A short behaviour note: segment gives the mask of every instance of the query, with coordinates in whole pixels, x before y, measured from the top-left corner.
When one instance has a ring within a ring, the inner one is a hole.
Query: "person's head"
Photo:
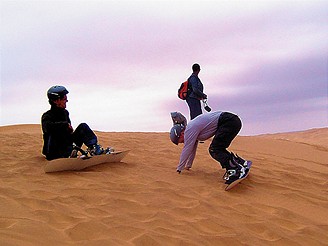
[[[200,65],[198,64],[193,64],[192,67],[192,71],[195,73],[199,73],[200,71]]]
[[[56,106],[60,108],[66,108],[66,102],[68,102],[67,97],[68,91],[64,86],[60,86],[56,85],[57,86],[52,86],[47,92],[47,96],[49,100],[49,104],[52,106]]]
[[[180,143],[184,143],[184,136],[185,126],[181,124],[176,124],[171,128],[170,133],[170,138],[173,143],[177,145]]]

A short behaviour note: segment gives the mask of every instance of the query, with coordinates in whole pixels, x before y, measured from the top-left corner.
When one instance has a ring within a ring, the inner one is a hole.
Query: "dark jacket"
[[[203,89],[204,89],[203,85],[201,81],[197,75],[193,73],[188,79],[190,86],[191,91],[189,95],[189,97],[198,99],[199,100],[206,99],[207,97],[207,95],[203,93]]]
[[[72,130],[69,126],[71,123],[69,116],[69,112],[65,109],[59,108],[55,106],[52,106],[51,109],[43,114],[41,119],[44,143],[42,152],[46,157],[49,160],[53,159],[58,158],[68,157],[72,150],[72,146],[73,142],[72,137]]]

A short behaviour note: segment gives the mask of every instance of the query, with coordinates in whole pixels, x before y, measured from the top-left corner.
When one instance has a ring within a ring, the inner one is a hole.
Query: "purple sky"
[[[328,126],[328,59],[328,1],[168,1],[1,1],[1,94],[0,125],[40,123],[41,114],[49,108],[46,96],[48,88],[56,84],[63,85],[69,90],[67,106],[74,128],[81,122],[87,122],[94,130],[111,131],[169,131],[171,126],[170,111],[180,111],[190,118],[186,103],[177,98],[177,90],[180,84],[190,76],[192,63],[200,63],[202,71],[199,75],[204,85],[209,104],[213,110],[230,111],[239,115],[243,122],[242,135],[248,135],[302,130]]]

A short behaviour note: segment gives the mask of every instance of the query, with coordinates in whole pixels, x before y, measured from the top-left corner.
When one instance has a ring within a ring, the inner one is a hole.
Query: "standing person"
[[[173,143],[177,145],[180,143],[184,143],[184,145],[177,168],[177,172],[180,173],[184,169],[189,170],[192,166],[195,157],[198,144],[198,141],[204,141],[214,136],[209,148],[209,152],[212,157],[220,163],[222,168],[226,169],[226,172],[224,176],[227,184],[229,184],[238,179],[244,177],[248,171],[247,166],[248,162],[240,157],[235,155],[227,150],[233,140],[237,135],[241,128],[242,124],[240,119],[237,115],[227,112],[216,111],[207,114],[203,114],[190,121],[188,124],[184,116],[178,112],[171,113],[171,117],[173,121],[173,126],[170,132],[170,138]]]
[[[204,87],[200,79],[199,79],[198,75],[200,71],[200,65],[198,64],[193,64],[192,67],[192,71],[193,71],[191,75],[188,79],[188,85],[190,89],[190,91],[187,96],[186,101],[188,105],[190,113],[190,120],[194,119],[196,117],[201,114],[202,114],[201,104],[200,100],[202,100],[207,99],[207,95],[203,93]]]
[[[89,148],[91,153],[95,155],[102,154],[104,151],[98,143],[97,137],[86,123],[81,123],[74,132],[69,115],[69,113],[66,108],[68,90],[63,86],[52,86],[47,92],[47,94],[51,108],[43,114],[41,119],[44,143],[42,151],[48,161],[49,160],[60,158],[66,158],[75,154],[73,150],[73,142],[77,147],[81,147],[83,143]]]

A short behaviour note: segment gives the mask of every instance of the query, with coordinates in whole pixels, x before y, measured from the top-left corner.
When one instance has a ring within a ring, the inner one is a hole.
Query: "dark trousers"
[[[82,123],[78,125],[78,126],[75,130],[72,135],[73,142],[79,147],[81,147],[83,143],[87,146],[90,147],[93,145],[97,144],[98,140],[97,141],[97,137],[94,133],[89,127],[86,123]]]
[[[236,137],[240,130],[242,125],[240,118],[238,116],[228,112],[223,112],[220,116],[218,122],[218,128],[216,133],[209,148],[209,152],[211,156],[221,164],[222,168],[226,168],[230,167],[229,162],[231,154],[227,149],[230,145],[233,139]]]
[[[189,107],[190,113],[190,120],[194,119],[196,117],[201,114],[202,114],[201,104],[200,100],[196,99],[197,98],[187,97],[186,101]]]
[[[75,130],[72,134],[62,135],[59,136],[55,134],[48,136],[47,142],[44,146],[43,153],[49,161],[50,160],[60,158],[64,158],[69,157],[73,149],[73,142],[79,147],[81,147],[83,143],[87,146],[90,147],[98,142],[96,136],[86,123],[81,123]]]

